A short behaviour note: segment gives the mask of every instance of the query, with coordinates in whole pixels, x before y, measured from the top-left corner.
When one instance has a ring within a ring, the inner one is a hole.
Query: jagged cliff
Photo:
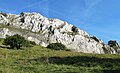
[[[63,44],[66,45],[67,48],[72,50],[73,51],[77,52],[90,53],[96,53],[101,54],[105,53],[114,54],[117,52],[114,49],[105,44],[100,40],[94,36],[91,37],[88,33],[72,25],[58,19],[50,19],[45,17],[38,13],[32,12],[34,13],[27,13],[23,12],[19,15],[12,14],[0,13],[0,38],[5,38],[6,35],[10,35],[19,34],[23,36],[27,39],[31,41],[35,41],[36,43],[45,47],[50,43],[54,43],[58,42]]]

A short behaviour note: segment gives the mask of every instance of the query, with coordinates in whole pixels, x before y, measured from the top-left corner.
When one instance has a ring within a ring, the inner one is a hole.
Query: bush
[[[75,26],[73,26],[71,30],[75,33],[78,33],[78,28]]]
[[[66,46],[60,43],[52,43],[48,45],[47,48],[55,50],[66,50]]]
[[[0,12],[0,14],[1,14],[6,17],[8,15],[6,13],[2,12]]]
[[[93,36],[89,38],[96,40],[94,41],[99,42],[99,39],[97,37]]]
[[[10,46],[11,49],[17,48],[18,49],[22,48],[20,47],[27,45],[25,44],[30,44],[28,43],[27,42],[24,37],[21,36],[17,34],[12,36],[7,36],[5,40],[4,38],[3,45]]]
[[[33,41],[29,41],[31,45],[35,45],[37,44]]]
[[[118,47],[119,46],[117,42],[118,41],[110,40],[108,43],[108,45],[111,47],[115,47],[113,46]]]

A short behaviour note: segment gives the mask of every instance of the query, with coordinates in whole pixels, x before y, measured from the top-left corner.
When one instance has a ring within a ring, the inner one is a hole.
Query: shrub
[[[78,28],[75,26],[73,26],[71,30],[75,33],[78,33]]]
[[[24,12],[21,12],[20,15],[23,16],[24,16]]]
[[[120,47],[117,41],[111,40],[108,42],[108,45],[114,49],[117,53],[120,53],[120,50],[119,52],[120,48]]]
[[[112,47],[117,46],[118,47],[119,46],[117,42],[118,41],[110,40],[108,43],[109,46]]]
[[[96,40],[94,41],[99,42],[99,39],[97,37],[93,36],[89,38]]]
[[[0,14],[1,14],[6,17],[8,15],[6,13],[2,12],[0,12]]]
[[[66,50],[66,46],[60,43],[52,43],[48,45],[47,48],[55,50]]]
[[[35,45],[37,44],[33,41],[29,41],[31,45]]]
[[[25,44],[30,44],[26,42],[25,38],[17,34],[12,36],[7,36],[5,40],[4,38],[3,45],[10,46],[11,50],[12,49],[16,48],[19,49],[23,46],[25,46]]]

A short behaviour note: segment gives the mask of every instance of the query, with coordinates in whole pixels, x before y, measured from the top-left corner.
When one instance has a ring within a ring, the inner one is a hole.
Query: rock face
[[[5,38],[6,35],[20,34],[26,38],[27,39],[33,41],[37,42],[36,43],[45,47],[49,44],[58,42],[63,44],[66,45],[67,48],[73,50],[71,51],[87,53],[92,53],[105,54],[103,53],[115,54],[116,52],[115,50],[107,45],[106,45],[100,40],[95,37],[96,36],[90,37],[89,34],[82,30],[72,25],[58,19],[50,19],[45,17],[38,13],[32,12],[34,13],[23,13],[23,11],[20,15],[10,14],[0,13],[0,22],[1,26],[13,27],[18,29],[20,30],[24,30],[23,32],[11,30],[10,29],[5,27],[6,28],[1,27],[0,30],[0,38]],[[25,30],[29,32],[24,33]]]

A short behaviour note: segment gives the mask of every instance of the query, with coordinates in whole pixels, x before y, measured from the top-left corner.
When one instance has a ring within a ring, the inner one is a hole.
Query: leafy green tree
[[[23,46],[25,46],[23,45],[27,43],[24,37],[21,36],[17,34],[12,36],[7,36],[5,40],[4,38],[3,44],[7,46],[10,46],[11,50],[12,49],[16,48],[19,49]]]

